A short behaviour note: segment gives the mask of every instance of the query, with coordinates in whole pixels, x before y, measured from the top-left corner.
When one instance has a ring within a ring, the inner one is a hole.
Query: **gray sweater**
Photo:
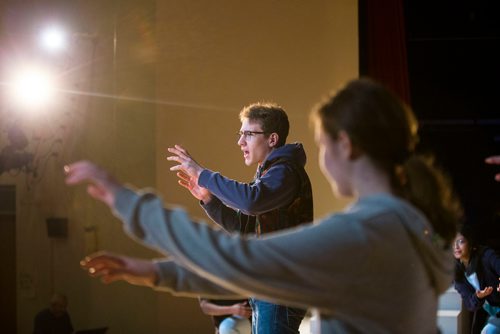
[[[125,230],[135,238],[169,257],[158,262],[161,274],[158,287],[179,295],[227,298],[241,296],[250,296],[278,303],[316,309],[321,317],[321,333],[436,333],[437,298],[451,285],[453,266],[451,248],[445,249],[423,214],[410,204],[389,194],[380,194],[362,198],[343,212],[329,216],[318,223],[270,234],[258,239],[232,235],[192,221],[186,213],[179,209],[164,209],[161,199],[149,192],[137,192],[124,188],[117,193],[114,212],[125,224]]]

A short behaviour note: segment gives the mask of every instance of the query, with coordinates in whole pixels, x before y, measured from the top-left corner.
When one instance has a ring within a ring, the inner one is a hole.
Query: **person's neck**
[[[370,159],[365,156],[362,156],[354,161],[352,165],[352,183],[356,198],[363,197],[379,193],[386,193],[393,194],[389,175],[376,167]]]

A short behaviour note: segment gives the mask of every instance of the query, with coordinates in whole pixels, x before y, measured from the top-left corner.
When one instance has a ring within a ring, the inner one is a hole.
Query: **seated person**
[[[500,263],[500,256],[493,250],[487,247],[483,247],[477,246],[469,228],[462,228],[460,233],[457,234],[454,245],[454,256],[456,261],[454,285],[456,290],[460,293],[465,306],[469,311],[476,312],[472,326],[472,331],[489,334],[494,333],[500,333],[500,295],[499,291]],[[486,324],[484,320],[478,320],[483,308],[488,314],[489,318]]]
[[[246,299],[242,300],[213,300],[200,298],[199,302],[203,313],[211,316],[215,327],[215,334],[251,334],[251,324],[249,319],[252,315],[252,311]]]
[[[48,308],[42,310],[35,316],[34,323],[34,334],[69,334],[73,333],[73,328],[71,320],[67,310],[68,301],[66,296],[57,292],[52,297]]]

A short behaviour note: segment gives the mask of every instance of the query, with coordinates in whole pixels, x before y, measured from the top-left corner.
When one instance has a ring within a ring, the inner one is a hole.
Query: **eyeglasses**
[[[253,137],[258,134],[267,134],[266,132],[260,131],[239,131],[236,133],[238,141],[243,135],[244,140],[248,141],[252,140]]]
[[[466,244],[467,243],[465,239],[460,238],[460,239],[455,240],[454,243],[455,247],[461,246]]]

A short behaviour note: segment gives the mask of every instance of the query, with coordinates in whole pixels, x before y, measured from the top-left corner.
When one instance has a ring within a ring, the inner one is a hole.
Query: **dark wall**
[[[473,1],[457,0],[424,1],[420,0],[404,0],[410,88],[412,106],[421,122],[421,150],[435,153],[438,161],[449,173],[462,200],[466,213],[466,223],[475,224],[484,232],[482,237],[486,239],[494,232],[500,231],[500,222],[497,217],[500,210],[500,183],[496,183],[493,179],[494,172],[500,169],[484,164],[484,157],[494,154],[500,154],[500,107],[498,100],[500,93],[500,1],[477,0]]]

